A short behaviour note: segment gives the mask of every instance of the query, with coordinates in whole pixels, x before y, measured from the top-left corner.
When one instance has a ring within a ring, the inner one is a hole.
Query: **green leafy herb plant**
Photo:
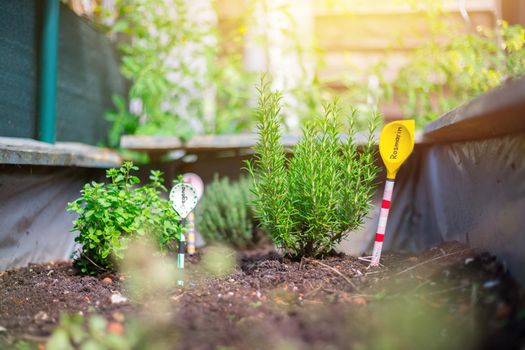
[[[280,121],[281,95],[277,92],[271,92],[267,81],[263,77],[259,90],[259,102],[256,115],[258,122],[258,141],[255,147],[255,158],[248,163],[248,169],[252,177],[255,209],[256,215],[277,246],[283,249],[286,254],[293,257],[317,257],[332,252],[335,246],[353,230],[359,226],[369,209],[378,169],[374,162],[376,152],[373,135],[378,125],[379,115],[375,114],[369,121],[367,142],[360,149],[354,141],[355,132],[353,127],[358,111],[354,109],[348,119],[348,125],[346,138],[340,135],[342,130],[341,111],[336,101],[326,104],[324,115],[314,118],[304,127],[302,137],[293,149],[293,157],[288,157],[280,141]]]
[[[130,162],[126,162],[120,169],[109,169],[106,176],[111,180],[107,183],[92,182],[85,185],[81,192],[81,197],[68,204],[67,210],[78,213],[78,219],[73,222],[73,231],[80,232],[74,240],[81,245],[76,254],[75,265],[84,273],[94,274],[103,270],[115,269],[123,257],[131,239],[146,238],[155,241],[161,253],[165,253],[182,232],[179,222],[179,217],[168,200],[161,197],[161,191],[166,191],[161,171],[151,171],[149,184],[139,187],[140,179],[130,173],[139,169]]]
[[[237,249],[242,249],[251,248],[261,241],[262,237],[261,231],[257,227],[258,221],[256,220],[252,205],[253,195],[251,192],[252,181],[247,177],[242,177],[238,182],[232,182],[226,177],[220,179],[216,176],[211,184],[207,186],[206,191],[197,209],[196,216],[196,225],[199,232],[207,242],[214,242],[227,244]]]

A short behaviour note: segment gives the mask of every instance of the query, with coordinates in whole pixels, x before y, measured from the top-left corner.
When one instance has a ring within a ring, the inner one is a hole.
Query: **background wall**
[[[110,41],[61,3],[60,12],[57,95],[57,124],[56,135],[57,141],[71,141],[95,144],[106,141],[108,123],[105,119],[105,113],[113,108],[112,97],[114,93],[127,97],[127,83],[119,71],[119,56]],[[34,0],[0,1],[0,136],[36,138],[36,130],[38,91],[38,74],[41,15],[40,1]]]
[[[525,224],[525,157],[525,133],[472,141],[435,144],[418,147],[399,175],[400,181],[396,185],[389,224],[385,240],[385,248],[401,251],[419,251],[435,245],[443,241],[456,240],[467,243],[480,251],[488,251],[497,255],[506,262],[513,273],[521,282],[525,282],[525,236],[522,231]]]
[[[0,136],[23,137],[34,137],[36,133],[36,124],[35,119],[37,111],[36,103],[37,99],[37,75],[36,22],[37,14],[34,1],[28,0],[0,2]]]
[[[373,66],[383,61],[388,68],[382,78],[389,80],[394,79],[399,69],[408,62],[411,52],[431,39],[431,23],[425,14],[408,5],[409,1],[375,0],[328,0],[300,1],[301,12],[294,9],[298,2],[293,0],[266,0],[270,7],[289,6],[288,15],[299,24],[309,23],[293,30],[296,38],[284,45],[284,52],[296,50],[297,45],[311,54],[305,58],[305,67],[308,73],[302,76],[295,74],[295,78],[300,80],[312,75],[315,67],[321,82],[340,92],[344,92],[354,84],[369,85],[373,91],[374,85]],[[457,26],[458,30],[465,32],[475,32],[480,25],[492,29],[501,15],[502,3],[514,6],[523,0],[486,0],[456,1],[445,1],[444,10],[448,26]],[[235,37],[235,32],[243,27],[243,19],[249,11],[250,0],[217,0],[219,30],[223,38]],[[244,56],[247,67],[255,66],[261,68],[265,50],[260,50],[258,55],[252,54],[255,38],[247,34],[242,42],[224,40],[223,45]],[[266,49],[270,61],[274,57],[279,68],[273,71],[293,72],[298,69],[297,59],[288,61],[276,56],[272,50],[275,40],[273,37]],[[401,116],[401,108],[394,102],[381,104],[386,119],[394,119]],[[269,71],[273,73],[272,62],[266,62]],[[321,53],[319,62],[311,56]],[[283,73],[291,77],[292,73]]]

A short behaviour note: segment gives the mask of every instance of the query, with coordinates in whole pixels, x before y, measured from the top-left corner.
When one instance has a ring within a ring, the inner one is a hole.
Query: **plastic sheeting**
[[[419,251],[435,245],[443,241],[456,240],[468,243],[473,248],[494,253],[507,263],[511,271],[521,282],[525,282],[525,133],[477,141],[442,144],[420,145],[399,174],[392,205],[384,248],[399,251]]]
[[[476,141],[438,144],[417,145],[414,153],[400,170],[394,191],[384,249],[417,252],[436,245],[443,241],[454,240],[465,242],[482,251],[488,251],[497,255],[507,263],[511,271],[521,282],[525,284],[525,236],[523,228],[525,223],[525,133]],[[93,170],[75,168],[45,167],[17,167],[3,165],[0,174],[0,215],[2,222],[0,229],[0,269],[23,266],[28,263],[68,257],[73,248],[73,234],[69,232],[73,216],[65,211],[66,203],[77,197],[83,184],[94,176]],[[381,186],[378,190],[378,197],[361,233],[353,233],[341,247],[343,251],[359,254],[370,250],[378,219]]]
[[[69,257],[74,248],[74,234],[70,232],[75,216],[65,210],[67,203],[77,198],[80,190],[84,183],[100,174],[101,170],[93,170],[78,168],[39,167],[1,165],[0,170],[0,214],[1,221],[0,230],[0,270],[7,269],[26,265],[31,262],[44,262],[56,259],[64,259]]]

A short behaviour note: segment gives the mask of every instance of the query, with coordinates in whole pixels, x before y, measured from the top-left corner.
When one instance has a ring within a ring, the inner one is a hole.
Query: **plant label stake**
[[[395,121],[385,125],[380,135],[379,146],[380,154],[387,171],[387,175],[378,224],[376,232],[375,241],[370,266],[379,266],[389,212],[394,185],[396,176],[399,169],[413,151],[414,145],[415,124],[414,120],[404,120],[402,121]]]
[[[186,218],[195,207],[198,199],[196,191],[191,185],[184,183],[179,183],[174,186],[170,192],[170,200],[175,210],[181,218],[181,229],[186,225]],[[185,250],[185,245],[186,239],[181,230],[180,236],[177,260],[177,266],[180,270],[184,270]],[[184,285],[184,281],[182,277],[176,283],[181,286]]]
[[[187,239],[188,237],[187,251],[189,255],[193,255],[195,252],[195,236],[196,232],[195,227],[195,216],[193,212],[188,215],[188,222]],[[191,173],[187,173],[183,175],[183,180],[184,182],[193,186],[197,194],[197,200],[201,200],[200,199],[204,191],[204,185],[202,180],[197,174]]]

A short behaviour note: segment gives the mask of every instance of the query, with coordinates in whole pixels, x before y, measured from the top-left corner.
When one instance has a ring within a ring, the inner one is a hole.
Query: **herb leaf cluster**
[[[180,218],[167,199],[161,197],[161,191],[168,191],[163,184],[162,171],[151,171],[149,178],[151,182],[139,188],[140,179],[130,173],[139,169],[130,162],[125,162],[120,169],[109,169],[106,176],[110,181],[106,183],[91,182],[85,185],[81,192],[81,197],[68,204],[67,210],[78,213],[78,219],[73,222],[73,231],[78,231],[79,235],[74,240],[81,245],[76,254],[75,265],[84,273],[94,273],[115,268],[122,259],[130,241],[139,238],[145,238],[155,241],[161,254],[166,252],[183,231],[179,223]]]

